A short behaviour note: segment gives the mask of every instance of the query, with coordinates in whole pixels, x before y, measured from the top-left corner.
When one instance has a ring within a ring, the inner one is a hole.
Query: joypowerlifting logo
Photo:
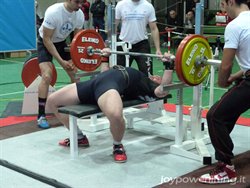
[[[161,176],[161,184],[166,183],[168,183],[170,185],[187,184],[194,184],[199,183],[199,178],[197,177],[173,177]],[[240,176],[238,177],[236,182],[232,182],[230,183],[229,181],[228,185],[234,185],[239,183],[244,184],[246,184],[247,183],[246,178],[245,176]],[[211,182],[211,184],[213,184],[216,182]],[[222,183],[226,183],[228,182],[224,182]]]

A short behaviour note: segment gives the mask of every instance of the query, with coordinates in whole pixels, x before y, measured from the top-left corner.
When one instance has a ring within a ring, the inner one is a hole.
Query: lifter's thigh
[[[64,87],[53,93],[49,96],[47,101],[49,105],[60,106],[72,105],[80,103],[77,92],[76,84],[74,83],[69,85],[68,85]]]
[[[109,118],[118,118],[122,117],[123,108],[123,104],[119,93],[116,90],[112,89],[107,91],[98,98],[98,104],[103,113]]]

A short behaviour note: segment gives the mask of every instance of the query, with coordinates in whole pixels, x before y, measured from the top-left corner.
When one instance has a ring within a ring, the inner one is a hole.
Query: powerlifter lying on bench
[[[48,105],[57,118],[69,129],[69,116],[58,112],[58,107],[80,104],[97,104],[110,123],[110,130],[113,137],[113,154],[115,162],[125,162],[127,158],[122,142],[125,129],[125,122],[123,116],[123,104],[122,100],[131,100],[139,98],[146,101],[152,98],[163,98],[167,96],[168,92],[163,90],[163,86],[172,83],[172,75],[174,66],[173,62],[170,61],[165,64],[165,71],[162,79],[158,76],[153,76],[147,77],[138,70],[128,67],[115,66],[109,70],[101,73],[93,79],[84,82],[74,83],[60,89],[49,96],[48,101]],[[78,146],[90,146],[87,138],[78,127],[77,129]],[[58,143],[63,146],[70,146],[70,141],[68,138]],[[164,56],[168,59],[170,59],[171,54],[164,53]]]
[[[76,104],[78,105],[73,105],[61,107],[57,108],[59,113],[68,114],[70,118],[69,122],[70,132],[70,139],[71,141],[70,146],[70,150],[71,158],[73,159],[77,158],[78,154],[78,146],[79,140],[77,144],[77,131],[78,127],[76,125],[78,117],[79,118],[89,117],[93,115],[100,114],[102,114],[102,112],[98,105],[94,104]],[[146,102],[143,100],[139,99],[129,100],[123,101],[123,109],[139,106],[146,103],[150,104],[152,102],[156,102],[157,100],[161,100],[163,99],[156,98],[156,100],[154,101]],[[173,97],[171,96],[173,95],[169,94],[164,98],[167,99]]]

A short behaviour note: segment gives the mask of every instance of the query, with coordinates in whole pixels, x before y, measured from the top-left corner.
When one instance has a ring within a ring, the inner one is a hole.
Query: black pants
[[[207,115],[207,120],[209,132],[212,144],[215,150],[215,158],[219,161],[229,164],[231,163],[231,159],[234,157],[233,152],[234,145],[230,136],[230,132],[231,133],[239,116],[250,108],[250,76],[249,78],[244,79],[230,89],[223,95],[221,99],[214,104],[210,109]]]
[[[129,61],[129,65],[130,67],[134,59],[137,63],[138,69],[146,75],[153,74],[152,60],[153,59],[149,57],[137,56],[130,56]],[[151,53],[150,45],[148,40],[144,40],[132,45],[132,49],[128,50],[131,52],[147,53]],[[124,55],[117,55],[117,65],[120,65],[125,66],[126,62],[126,59]],[[118,45],[117,50],[119,51],[123,51],[122,47]]]
[[[96,30],[96,28],[102,30],[100,31],[99,32],[103,39],[105,41],[107,37],[105,31],[104,33],[105,27],[105,22],[103,17],[93,17],[93,26]]]

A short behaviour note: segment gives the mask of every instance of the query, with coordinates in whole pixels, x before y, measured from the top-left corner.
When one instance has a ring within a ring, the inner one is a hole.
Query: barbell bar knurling
[[[123,55],[140,56],[149,57],[156,58],[160,58],[160,59],[164,58],[164,55],[151,54],[147,53],[131,52],[115,51],[111,51],[108,53],[112,54]],[[94,48],[90,46],[87,48],[87,52],[89,56],[93,56],[91,55],[96,54],[102,55],[102,51],[99,49],[94,49]],[[175,60],[175,56],[173,55],[171,55],[170,58],[170,60]]]
[[[196,66],[205,65],[210,64],[208,65],[212,65],[219,66],[221,62],[221,60],[209,59],[205,56],[197,56],[196,61]],[[153,54],[145,53],[132,52],[114,51],[110,51],[110,54],[126,55],[139,56],[151,57],[160,58],[164,58],[164,56],[162,55]],[[91,55],[96,54],[102,55],[102,53],[100,49],[94,49],[94,48],[90,46],[87,48],[87,52],[91,57]],[[171,61],[173,61],[175,60],[175,56],[173,55],[171,55],[170,58]]]

